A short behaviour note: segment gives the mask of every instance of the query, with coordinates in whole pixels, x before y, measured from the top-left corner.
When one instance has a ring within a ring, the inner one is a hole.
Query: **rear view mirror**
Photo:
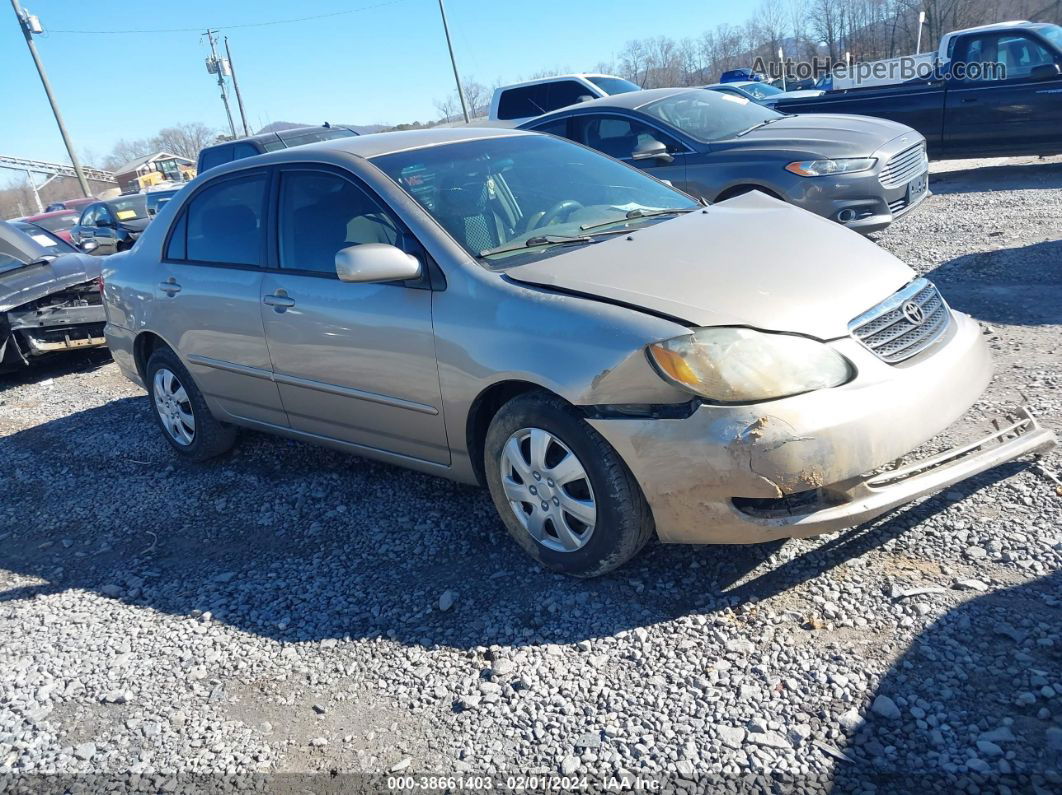
[[[337,275],[342,282],[365,283],[401,281],[418,278],[422,272],[420,262],[414,257],[389,244],[372,243],[349,246],[338,251],[335,256],[335,264]]]
[[[667,150],[667,146],[662,142],[652,139],[639,144],[630,157],[635,160],[659,160],[663,162],[671,162],[675,159]]]
[[[1043,64],[1032,68],[1030,73],[1030,77],[1035,80],[1044,80],[1056,78],[1062,73],[1062,68],[1057,64]]]

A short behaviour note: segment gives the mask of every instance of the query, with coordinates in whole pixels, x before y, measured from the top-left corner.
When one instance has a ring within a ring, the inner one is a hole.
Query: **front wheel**
[[[224,453],[233,446],[236,436],[235,429],[216,420],[210,412],[201,393],[189,373],[175,353],[168,348],[160,348],[151,355],[146,368],[147,383],[152,411],[167,441],[181,457],[196,461],[202,461]]]
[[[571,406],[548,394],[534,393],[516,397],[499,410],[488,429],[484,454],[486,478],[495,505],[510,534],[530,555],[552,570],[580,577],[594,577],[621,566],[642,548],[655,530],[651,513],[637,482],[618,454]]]

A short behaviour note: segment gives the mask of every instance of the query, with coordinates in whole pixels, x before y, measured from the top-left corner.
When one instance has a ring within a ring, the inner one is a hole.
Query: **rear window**
[[[587,79],[607,94],[612,95],[642,90],[640,86],[628,80],[614,77],[588,77]]]
[[[323,141],[356,136],[355,132],[342,128],[315,128],[307,130],[279,131],[277,134],[287,147],[291,147]]]
[[[233,157],[232,145],[224,145],[209,148],[202,150],[199,155],[199,164],[198,171],[202,172],[231,161]]]

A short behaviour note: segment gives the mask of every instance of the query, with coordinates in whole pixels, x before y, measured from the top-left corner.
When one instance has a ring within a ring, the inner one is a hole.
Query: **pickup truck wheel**
[[[236,432],[234,428],[218,422],[212,415],[190,374],[173,351],[168,348],[160,348],[151,355],[146,368],[147,383],[152,411],[167,441],[179,455],[193,461],[203,461],[229,451],[235,442]]]
[[[492,499],[509,533],[531,556],[550,569],[578,577],[595,577],[619,567],[640,551],[655,530],[651,512],[636,480],[614,449],[570,406],[549,394],[533,393],[516,397],[496,412],[487,432],[484,455],[485,473]]]

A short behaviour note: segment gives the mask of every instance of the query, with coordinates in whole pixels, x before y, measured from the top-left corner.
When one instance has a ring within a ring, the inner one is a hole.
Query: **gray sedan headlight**
[[[863,171],[872,168],[876,162],[876,158],[845,158],[843,159],[824,159],[792,162],[785,166],[786,171],[805,177],[812,177]]]
[[[768,333],[740,327],[710,327],[696,329],[693,333],[652,344],[647,348],[650,358],[664,379],[697,395],[722,403],[739,403],[769,400],[840,385],[850,380],[854,372],[849,361],[824,343],[796,335]]]

